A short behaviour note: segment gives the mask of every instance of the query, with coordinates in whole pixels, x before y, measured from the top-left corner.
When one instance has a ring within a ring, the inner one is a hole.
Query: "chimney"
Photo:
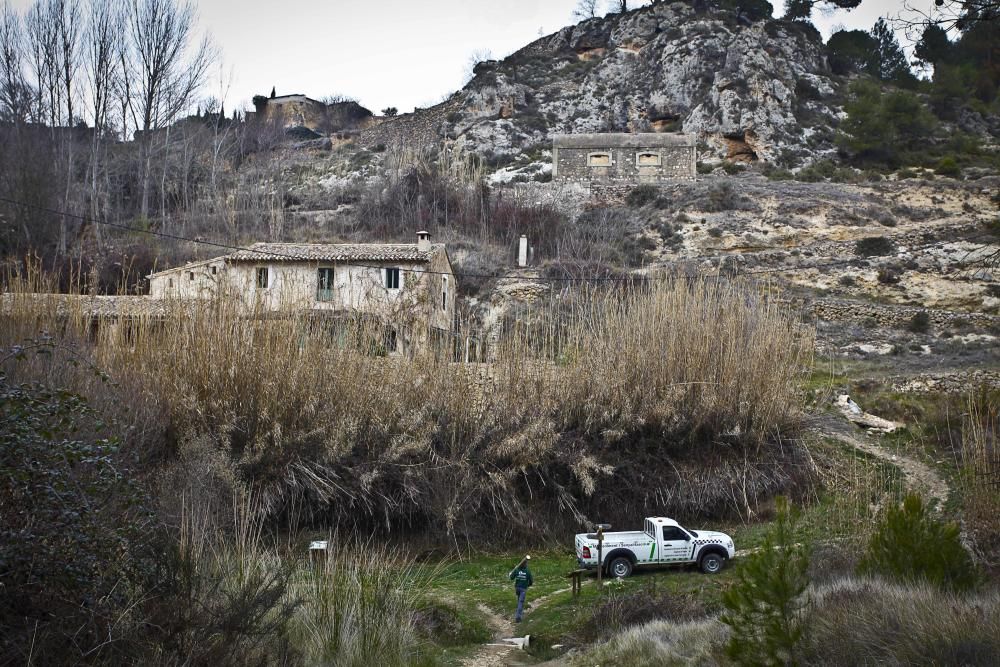
[[[518,259],[518,267],[526,267],[528,262],[528,241],[526,235],[521,235],[519,240]]]
[[[430,239],[430,233],[426,231],[417,231],[417,244],[418,250],[425,251],[429,251],[431,246]]]

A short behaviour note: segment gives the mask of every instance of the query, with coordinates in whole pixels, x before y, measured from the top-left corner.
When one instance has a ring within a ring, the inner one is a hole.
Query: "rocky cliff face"
[[[660,3],[624,14],[589,20],[538,40],[503,60],[480,63],[470,84],[439,106],[434,132],[461,141],[477,151],[510,154],[547,140],[553,132],[686,131],[700,136],[707,154],[747,161],[758,159],[796,164],[832,149],[830,127],[837,122],[839,86],[826,65],[821,37],[810,25],[772,20],[753,21],[724,10],[695,11],[688,3]],[[382,129],[391,131],[391,121]]]

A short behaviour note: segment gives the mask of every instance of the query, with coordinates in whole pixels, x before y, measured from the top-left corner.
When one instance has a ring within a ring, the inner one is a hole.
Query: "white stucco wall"
[[[215,294],[224,277],[227,267],[222,257],[216,259],[195,263],[161,272],[150,276],[150,296],[154,298],[209,298]]]
[[[451,330],[455,319],[457,283],[443,247],[434,253],[431,262],[364,262],[365,266],[327,262],[230,262],[223,257],[158,273],[150,277],[150,296],[154,298],[207,298],[219,293],[231,294],[247,307],[259,307],[270,311],[287,308],[353,311],[385,315],[400,322],[415,323],[423,321],[435,328]],[[334,268],[334,285],[328,301],[318,299],[320,268]],[[386,288],[386,268],[399,268],[399,288]],[[268,287],[258,288],[257,271],[262,268],[268,269]]]

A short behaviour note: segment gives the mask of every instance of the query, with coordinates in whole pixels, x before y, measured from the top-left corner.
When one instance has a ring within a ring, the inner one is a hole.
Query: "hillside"
[[[389,120],[362,136],[361,143],[371,145],[416,136],[430,141],[448,138],[481,153],[510,157],[547,141],[551,133],[681,131],[697,134],[713,154],[731,159],[780,161],[792,165],[830,152],[843,83],[829,71],[820,34],[809,24],[748,16],[729,9],[701,9],[680,2],[655,4],[626,13],[587,20],[535,41],[502,60],[478,63],[471,81],[439,106]]]

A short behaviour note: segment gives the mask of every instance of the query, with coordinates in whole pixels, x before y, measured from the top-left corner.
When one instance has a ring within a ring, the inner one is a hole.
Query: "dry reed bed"
[[[627,456],[634,435],[664,443],[650,473],[667,488],[673,457],[735,450],[743,460],[760,455],[769,442],[794,433],[800,406],[797,378],[811,363],[812,333],[752,286],[713,281],[662,280],[639,287],[586,292],[567,307],[536,312],[526,325],[511,328],[497,341],[485,385],[479,370],[426,350],[409,358],[375,357],[367,352],[385,333],[376,322],[356,322],[334,334],[299,311],[261,317],[226,299],[162,304],[162,314],[149,315],[147,307],[122,305],[122,325],[94,327],[84,311],[46,310],[24,283],[6,295],[1,337],[5,347],[45,332],[115,380],[104,384],[83,366],[66,367],[64,353],[35,359],[11,372],[41,377],[86,395],[116,418],[128,440],[152,456],[198,457],[191,443],[207,441],[228,455],[233,476],[254,485],[270,515],[284,514],[294,505],[325,521],[393,524],[415,518],[455,536],[493,519],[505,530],[516,524],[536,529],[528,505],[540,502],[580,520],[587,502],[615,483],[606,455]]]

